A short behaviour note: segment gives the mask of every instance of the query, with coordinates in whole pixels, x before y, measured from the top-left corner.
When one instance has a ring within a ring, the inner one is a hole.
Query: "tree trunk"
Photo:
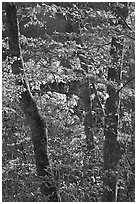
[[[30,91],[29,84],[25,75],[24,71],[23,60],[21,55],[21,51],[19,41],[19,33],[17,17],[17,11],[15,5],[12,3],[6,3],[5,6],[6,13],[7,19],[7,24],[9,39],[9,46],[11,61],[12,72],[15,76],[16,84],[20,85],[20,105],[22,110],[26,116],[29,125],[31,130],[32,136],[32,140],[34,147],[34,152],[36,164],[37,171],[37,175],[43,177],[43,181],[41,185],[41,193],[44,195],[49,196],[49,200],[48,201],[54,202],[58,202],[59,200],[56,187],[54,181],[52,174],[52,170],[51,170],[48,156],[47,139],[47,133],[46,128],[44,124],[44,121],[40,115],[37,108],[36,103],[33,98]]]
[[[94,149],[95,145],[94,147],[94,136],[93,132],[92,115],[92,110],[90,98],[90,94],[91,94],[89,81],[87,79],[87,82],[85,82],[82,88],[82,91],[81,98],[83,102],[83,107],[85,112],[84,117],[84,129],[86,136],[87,149],[90,150]]]
[[[85,82],[84,82],[82,87],[81,88],[81,94],[80,98],[83,102],[83,108],[85,112],[84,117],[84,129],[86,137],[87,149],[89,150],[93,150],[95,148],[94,143],[94,139],[92,119],[92,109],[90,97],[91,93],[90,82],[91,81],[87,78]],[[88,74],[88,66],[87,59],[81,51],[80,50],[80,54],[79,52],[77,53],[80,60],[81,66],[81,67],[86,74]],[[81,38],[80,38],[79,42],[81,45],[82,48],[83,46],[83,44]]]
[[[109,85],[107,88],[107,92],[109,96],[107,99],[105,109],[105,122],[104,133],[105,137],[104,142],[104,183],[103,202],[112,202],[117,201],[116,191],[117,182],[116,171],[117,165],[121,156],[120,144],[117,140],[118,131],[119,109],[119,94],[115,88],[113,86]],[[120,85],[121,79],[121,72],[123,57],[123,49],[124,39],[121,37],[112,37],[111,47],[110,51],[111,59],[111,64],[108,70],[108,80],[110,80],[116,82]],[[127,16],[124,16],[125,14],[125,9],[127,12],[127,7],[126,2],[123,8],[123,18],[126,19]],[[122,16],[122,11],[121,14]]]

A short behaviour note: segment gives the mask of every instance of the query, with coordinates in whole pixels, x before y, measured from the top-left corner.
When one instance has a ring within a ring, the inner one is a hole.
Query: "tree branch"
[[[128,84],[133,80],[136,78],[134,77],[128,81],[119,89],[117,93],[118,93]]]
[[[127,23],[123,16],[120,15],[122,14],[120,14],[109,5],[108,4],[109,9],[110,7],[112,11],[120,17],[129,30],[134,31],[132,29]]]

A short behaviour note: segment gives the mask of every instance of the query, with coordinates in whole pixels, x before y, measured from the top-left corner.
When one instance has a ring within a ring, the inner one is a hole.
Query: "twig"
[[[129,83],[136,78],[134,76],[133,78],[126,82],[118,91],[118,93]]]
[[[121,18],[129,30],[133,31],[131,27],[129,26],[123,16],[120,15],[122,14],[120,14],[116,11],[109,5],[108,6],[110,9],[111,7],[111,10]]]

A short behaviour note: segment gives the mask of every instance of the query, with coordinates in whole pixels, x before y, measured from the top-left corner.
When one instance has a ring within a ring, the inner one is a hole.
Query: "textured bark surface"
[[[17,13],[16,8],[13,3],[6,3],[5,6],[7,20],[7,24],[9,40],[9,47],[10,51],[11,61],[12,70],[13,74],[19,74],[23,72],[23,64],[21,58],[20,48],[19,45],[18,30]]]
[[[28,91],[21,93],[21,95],[20,104],[22,109],[25,114],[29,125],[30,125],[32,136],[32,140],[34,147],[35,157],[37,169],[37,174],[40,176],[44,176],[48,173],[46,172],[49,167],[49,162],[47,146],[47,137],[46,132],[47,134],[45,123],[44,125],[44,121],[42,118],[39,113],[35,102],[31,96],[30,95]]]
[[[6,3],[5,9],[6,11],[7,21],[7,25],[9,37],[9,47],[11,59],[11,63],[12,71],[18,84],[20,84],[21,92],[20,105],[22,110],[26,116],[29,125],[31,130],[32,136],[32,140],[34,147],[34,152],[36,164],[37,171],[37,175],[43,177],[43,181],[40,188],[41,188],[41,193],[44,195],[49,196],[49,201],[54,202],[58,202],[59,200],[57,193],[57,190],[54,183],[53,184],[53,179],[52,172],[50,167],[48,155],[47,140],[47,133],[44,121],[40,115],[35,101],[34,100],[30,92],[29,85],[26,78],[23,67],[23,60],[22,60],[20,47],[19,40],[19,33],[17,17],[17,11],[15,5],[12,3]]]
[[[118,141],[117,142],[118,131],[119,109],[120,102],[119,101],[119,94],[116,89],[112,86],[108,86],[107,88],[107,92],[109,96],[106,101],[105,112],[105,122],[104,133],[105,137],[104,142],[104,183],[103,202],[112,202],[116,201],[116,186],[117,182],[116,171],[117,165],[122,154],[120,149],[120,145]],[[108,80],[110,80],[116,82],[120,85],[121,79],[121,71],[123,47],[124,39],[120,37],[121,38],[112,37],[110,53],[111,59],[111,64],[109,68],[108,69]],[[125,3],[123,7],[123,11],[121,14],[125,15],[125,11],[127,11],[127,4]],[[127,16],[123,16],[125,20]],[[128,11],[127,14],[128,15]]]
[[[88,81],[84,84],[81,95],[81,100],[82,98],[85,113],[84,118],[84,129],[86,136],[87,149],[90,150],[94,149],[94,138],[93,131],[92,116],[92,111],[91,113],[92,109],[91,105],[90,96],[91,94],[89,81],[87,80]]]
[[[52,202],[58,202],[59,200],[57,192],[57,188],[55,187],[54,180],[50,166],[50,164],[48,156],[48,132],[45,123],[43,119],[40,115],[37,107],[35,102],[31,96],[30,95],[28,91],[24,91],[26,92],[22,92],[20,101],[20,105],[22,109],[26,116],[26,118],[30,127],[32,135],[32,140],[34,148],[34,154],[36,163],[37,173],[38,176],[42,176],[44,178],[42,183],[40,187],[41,189],[41,193],[44,195],[49,196],[49,201]]]

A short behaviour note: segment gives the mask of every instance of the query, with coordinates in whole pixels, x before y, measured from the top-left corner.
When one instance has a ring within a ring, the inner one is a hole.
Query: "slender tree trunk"
[[[81,98],[83,102],[83,107],[85,112],[84,117],[84,129],[86,136],[87,149],[90,150],[94,149],[94,136],[93,132],[92,115],[92,110],[90,98],[90,94],[91,94],[89,81],[87,79],[87,82],[85,82],[82,88],[82,91]]]
[[[21,55],[21,51],[19,41],[19,33],[17,17],[17,11],[15,5],[12,3],[6,3],[5,6],[6,13],[7,19],[7,24],[9,39],[9,46],[11,61],[12,72],[15,76],[16,84],[20,85],[20,105],[22,110],[26,116],[29,125],[31,130],[32,136],[32,140],[34,147],[34,152],[36,164],[37,171],[37,175],[43,177],[43,180],[41,186],[41,193],[44,195],[49,196],[49,201],[54,202],[58,202],[59,200],[57,193],[57,191],[53,178],[48,156],[47,142],[47,133],[44,121],[40,115],[37,108],[36,103],[33,98],[30,91],[29,84],[25,75],[24,71],[23,60]]]
[[[84,129],[86,137],[87,149],[89,150],[93,150],[95,148],[94,141],[93,126],[92,121],[93,123],[92,116],[92,107],[90,98],[91,94],[90,81],[89,79],[85,79],[87,80],[84,82],[80,92],[81,92],[80,98],[83,102],[83,108],[85,112],[84,117]],[[82,69],[83,69],[83,73],[85,71],[88,75],[88,71],[87,60],[83,53],[78,53],[78,56],[80,60]],[[81,37],[79,42],[81,45],[82,48],[83,46],[83,42],[82,44]]]
[[[117,140],[118,133],[119,111],[119,107],[120,103],[119,98],[119,94],[116,89],[112,86],[109,85],[107,88],[107,92],[109,96],[107,99],[106,103],[105,112],[105,122],[104,133],[105,137],[104,144],[104,184],[103,201],[106,202],[112,202],[117,201],[117,195],[116,197],[117,187],[117,182],[116,171],[117,165],[121,156],[120,144]],[[123,56],[123,48],[124,40],[121,36],[120,38],[112,37],[111,47],[110,52],[111,58],[111,62],[110,66],[108,70],[108,80],[110,80],[114,82],[117,82],[120,86],[121,78],[121,72]],[[125,15],[125,9],[127,12],[127,5],[124,5],[123,10],[123,15]],[[126,19],[127,15],[122,17]]]

